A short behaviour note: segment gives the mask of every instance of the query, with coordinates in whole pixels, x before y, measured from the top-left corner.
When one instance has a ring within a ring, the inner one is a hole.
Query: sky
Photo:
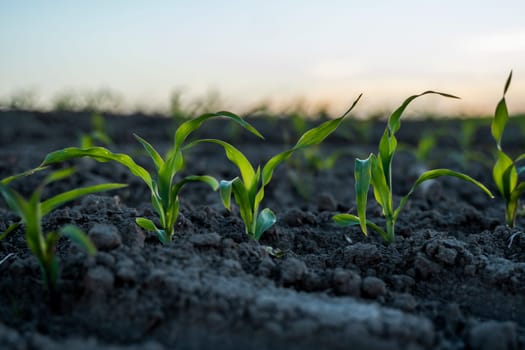
[[[222,107],[239,113],[257,104],[265,103],[280,109],[301,103],[311,109],[326,106],[334,113],[343,112],[360,93],[365,94],[355,111],[365,114],[392,110],[408,96],[428,90],[437,90],[461,96],[461,101],[427,96],[414,103],[413,112],[427,111],[433,114],[473,114],[490,115],[501,96],[506,77],[513,70],[513,80],[508,95],[509,111],[514,114],[525,110],[525,0],[474,1],[438,1],[268,0],[264,1],[208,0],[112,0],[69,1],[5,0],[0,2],[0,97],[6,97],[27,90],[33,91],[40,104],[49,103],[55,95],[65,92],[83,92],[106,88],[119,92],[128,107],[140,106],[160,110],[167,108],[171,93],[179,90],[186,102],[214,91],[221,95]]]

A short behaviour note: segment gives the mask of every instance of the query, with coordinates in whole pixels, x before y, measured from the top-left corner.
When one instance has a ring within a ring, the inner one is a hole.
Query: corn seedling
[[[286,162],[288,166],[287,173],[287,177],[295,190],[304,200],[308,200],[315,191],[313,178],[313,174],[333,169],[333,168],[340,157],[354,153],[344,149],[337,150],[327,155],[322,154],[318,145],[312,147],[306,148],[299,151],[295,158],[289,158]]]
[[[91,118],[91,126],[92,130],[90,133],[81,135],[80,139],[81,148],[87,148],[95,146],[96,143],[103,145],[108,146],[113,143],[109,135],[108,136],[105,120],[102,114],[98,113],[94,113]]]
[[[479,147],[474,147],[475,136],[479,128],[485,125],[486,119],[467,119],[461,121],[460,132],[457,138],[459,141],[460,150],[452,153],[451,157],[457,161],[463,169],[467,169],[470,162],[476,162],[488,168],[492,166],[490,159],[484,152],[481,152]]]
[[[213,114],[209,113],[183,123],[176,130],[172,147],[168,151],[164,158],[148,142],[137,135],[133,135],[144,148],[154,164],[156,172],[150,174],[145,168],[139,165],[127,154],[114,153],[104,147],[78,148],[66,148],[48,154],[42,164],[44,166],[86,156],[100,162],[115,161],[128,168],[132,174],[140,178],[148,187],[151,193],[151,199],[153,207],[158,216],[160,223],[160,228],[152,220],[145,218],[137,218],[136,223],[145,230],[155,232],[160,241],[165,244],[173,240],[175,224],[179,214],[179,192],[184,185],[190,182],[202,182],[208,184],[213,190],[217,190],[219,186],[217,179],[207,175],[193,175],[187,176],[176,182],[174,177],[184,166],[184,160],[182,152],[183,144],[189,135],[200,127],[206,120],[216,117],[225,117],[234,121],[252,133],[262,138],[261,134],[248,123],[233,113],[227,112],[219,112]]]
[[[505,96],[511,82],[512,72],[509,75],[504,88],[503,96],[497,105],[495,112],[494,118],[491,125],[491,133],[497,145],[497,159],[493,167],[493,178],[497,188],[505,202],[505,221],[508,226],[514,227],[518,206],[519,197],[525,190],[525,182],[519,182],[518,177],[525,171],[525,167],[517,167],[516,163],[525,158],[525,152],[513,160],[502,150],[501,141],[505,127],[508,121],[509,117]]]
[[[472,183],[480,188],[492,197],[491,193],[483,184],[464,174],[447,169],[438,169],[426,171],[420,175],[406,195],[402,197],[397,208],[394,208],[392,186],[391,165],[397,146],[396,132],[400,129],[400,119],[404,111],[411,102],[418,97],[428,94],[437,94],[445,97],[454,98],[458,97],[443,93],[431,91],[427,91],[421,94],[412,96],[405,100],[402,105],[395,110],[389,118],[384,132],[380,140],[378,154],[372,154],[366,159],[356,159],[354,172],[357,209],[357,215],[344,213],[333,216],[334,221],[341,226],[360,225],[363,234],[367,235],[367,228],[370,228],[380,234],[387,243],[393,242],[395,237],[395,223],[401,211],[406,204],[409,197],[419,185],[426,181],[442,176],[451,176]],[[386,231],[366,218],[367,199],[370,186],[372,186],[375,199],[382,209],[386,222]]]
[[[227,157],[240,171],[240,176],[228,181],[224,180],[220,181],[220,194],[223,205],[229,210],[231,205],[231,198],[233,193],[234,200],[240,210],[240,214],[245,226],[245,232],[250,238],[258,241],[264,232],[274,225],[276,221],[276,216],[268,207],[260,211],[260,205],[264,197],[264,190],[270,181],[277,166],[291,157],[295,151],[319,144],[328,136],[335,131],[342,121],[360,100],[361,94],[341,117],[325,122],[320,125],[305,132],[293,147],[272,157],[263,167],[259,166],[255,169],[249,161],[237,148],[226,142],[216,139],[203,139],[195,141],[187,146],[190,147],[199,142],[208,142],[217,144],[223,147]]]
[[[53,172],[46,177],[27,200],[16,191],[7,186],[16,176],[0,181],[0,191],[9,208],[20,217],[20,222],[10,226],[11,231],[22,225],[24,226],[26,243],[31,252],[37,258],[41,271],[43,280],[52,296],[56,292],[58,273],[58,260],[55,253],[58,239],[63,236],[67,237],[82,247],[90,254],[94,254],[96,250],[89,238],[78,228],[72,225],[65,225],[56,232],[44,233],[42,227],[42,218],[61,205],[85,195],[124,187],[127,185],[112,183],[102,184],[75,189],[61,193],[41,202],[42,193],[46,185],[52,182],[63,179],[71,175],[75,171],[69,168]]]

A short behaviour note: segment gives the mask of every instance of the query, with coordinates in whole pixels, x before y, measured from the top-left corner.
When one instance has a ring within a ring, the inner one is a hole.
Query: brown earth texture
[[[85,197],[60,207],[42,219],[46,233],[66,224],[75,224],[90,236],[99,251],[92,257],[66,239],[61,239],[56,250],[60,260],[59,305],[52,308],[36,260],[27,248],[22,227],[0,242],[0,349],[33,349],[246,349],[525,349],[525,218],[521,209],[514,230],[504,225],[504,204],[499,196],[492,200],[475,186],[452,178],[440,178],[414,193],[396,224],[396,241],[389,246],[373,231],[366,238],[357,227],[338,227],[331,218],[335,213],[355,212],[353,160],[375,151],[385,122],[346,122],[307,158],[301,152],[279,167],[266,190],[263,205],[275,211],[278,221],[258,242],[248,239],[236,205],[230,212],[223,208],[218,194],[203,184],[189,184],[181,191],[181,210],[173,243],[161,245],[155,235],[136,226],[135,217],[155,218],[147,187],[121,165],[82,159],[59,166],[75,166],[76,175],[47,187],[45,196],[77,187],[107,182],[129,183],[127,188]],[[399,135],[400,149],[393,162],[394,200],[400,200],[423,169],[444,167],[463,171],[484,183],[495,193],[490,171],[495,147],[487,122],[480,122],[470,140],[462,129],[464,125],[458,120],[403,121]],[[79,144],[80,134],[90,132],[90,115],[85,113],[42,113],[1,111],[0,116],[0,179],[37,166],[50,151]],[[289,119],[255,118],[249,120],[267,139],[259,139],[224,120],[211,120],[191,137],[213,137],[227,140],[243,151],[254,164],[261,163],[293,144],[298,136]],[[169,148],[175,123],[169,118],[136,115],[108,116],[105,121],[113,143],[110,150],[127,153],[149,170],[154,166],[132,134],[137,133],[163,152]],[[220,179],[232,179],[238,173],[217,145],[200,144],[186,151],[186,167],[182,175],[208,174]],[[507,152],[516,155],[525,149],[523,134],[517,126],[510,125],[504,137]],[[12,186],[27,197],[43,177],[38,174],[14,182]],[[437,142],[426,157],[416,157],[419,140],[430,133],[436,135]],[[0,199],[0,232],[18,219]],[[380,208],[369,194],[368,218],[381,226],[384,222]],[[339,155],[333,167],[316,166],[306,159],[327,162],[333,154]]]

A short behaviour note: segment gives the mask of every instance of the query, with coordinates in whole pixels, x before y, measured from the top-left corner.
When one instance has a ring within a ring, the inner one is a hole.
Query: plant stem
[[[395,218],[391,217],[386,217],[386,236],[384,237],[386,242],[389,244],[393,242],[394,242],[395,236]]]
[[[514,227],[517,209],[517,203],[515,202],[510,201],[506,206],[505,215],[506,224],[510,227],[512,228]]]

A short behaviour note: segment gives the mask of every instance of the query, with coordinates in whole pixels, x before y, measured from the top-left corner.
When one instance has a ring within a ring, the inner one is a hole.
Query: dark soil
[[[264,204],[278,214],[278,223],[257,243],[248,239],[236,208],[230,213],[221,206],[218,194],[199,184],[189,184],[182,192],[182,205],[175,241],[163,247],[153,235],[136,227],[136,216],[154,217],[146,186],[120,165],[82,160],[71,163],[79,170],[73,177],[49,187],[47,195],[75,187],[104,182],[129,182],[129,188],[105,194],[89,196],[61,208],[44,218],[44,228],[49,231],[71,222],[89,233],[100,250],[95,257],[90,257],[67,240],[60,240],[57,252],[60,258],[60,303],[57,310],[51,309],[35,258],[28,252],[22,230],[17,230],[0,243],[0,274],[0,348],[5,349],[420,349],[525,349],[525,218],[519,216],[513,231],[503,224],[503,204],[500,198],[491,200],[476,187],[451,178],[439,179],[413,195],[396,225],[396,242],[387,246],[377,234],[363,236],[358,228],[339,228],[330,218],[338,212],[355,212],[353,165],[355,156],[364,157],[374,150],[385,125],[379,121],[357,130],[349,121],[319,149],[321,160],[337,150],[345,150],[333,169],[312,169],[299,155],[279,168],[267,189]],[[404,146],[394,160],[393,179],[396,198],[407,192],[418,173],[426,167],[446,167],[462,170],[493,188],[490,165],[494,146],[486,122],[477,131],[471,149],[484,155],[485,163],[470,160],[469,153],[461,153],[460,121],[404,122],[398,137]],[[37,166],[49,151],[78,144],[79,133],[89,131],[89,114],[0,113],[0,178]],[[228,121],[213,121],[195,135],[223,138],[239,147],[254,162],[263,162],[298,139],[288,121],[279,119],[252,119],[253,124],[267,137],[264,141],[236,128],[228,128]],[[171,119],[141,116],[109,116],[106,121],[113,141],[112,150],[129,153],[147,168],[153,167],[131,134],[137,133],[163,151],[169,147],[174,124]],[[187,152],[186,174],[208,174],[228,180],[237,175],[220,148],[210,145],[199,145]],[[438,145],[423,164],[411,151],[425,132],[441,130]],[[520,130],[509,127],[505,136],[507,149],[512,155],[525,148]],[[36,175],[13,184],[27,196],[42,177]],[[0,202],[0,231],[18,218]],[[383,222],[380,209],[370,197],[368,218],[379,224]]]

